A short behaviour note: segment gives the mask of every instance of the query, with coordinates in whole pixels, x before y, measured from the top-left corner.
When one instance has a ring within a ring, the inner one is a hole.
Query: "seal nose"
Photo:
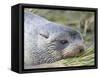
[[[80,54],[81,53],[85,51],[84,47],[83,47],[79,49]]]

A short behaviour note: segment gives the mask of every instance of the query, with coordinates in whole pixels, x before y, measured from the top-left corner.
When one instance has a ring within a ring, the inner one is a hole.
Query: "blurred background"
[[[95,52],[94,45],[94,25],[95,27],[94,22],[95,24],[94,18],[95,20],[94,15],[95,15],[94,12],[83,11],[79,11],[65,10],[53,10],[49,9],[51,10],[47,9],[32,9],[34,8],[30,9],[32,8],[28,9],[30,8],[25,8],[26,13],[27,12],[30,12],[37,15],[41,16],[50,21],[60,24],[67,26],[69,26],[81,32],[81,33],[83,37],[86,48],[85,53],[83,54],[78,55],[80,56],[70,58],[64,59],[60,61],[57,62],[61,62],[67,66],[65,67],[72,66],[87,66],[94,65],[94,50]]]

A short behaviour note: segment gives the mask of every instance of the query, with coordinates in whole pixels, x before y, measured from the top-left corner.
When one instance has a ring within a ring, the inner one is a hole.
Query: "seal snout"
[[[85,48],[83,44],[82,45],[78,44],[74,44],[70,45],[66,48],[64,49],[62,55],[63,53],[63,58],[72,57],[77,56],[85,51]]]

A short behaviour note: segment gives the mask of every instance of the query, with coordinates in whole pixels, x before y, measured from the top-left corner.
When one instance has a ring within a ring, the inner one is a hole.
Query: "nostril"
[[[80,51],[81,54],[84,50],[84,48],[81,48]]]

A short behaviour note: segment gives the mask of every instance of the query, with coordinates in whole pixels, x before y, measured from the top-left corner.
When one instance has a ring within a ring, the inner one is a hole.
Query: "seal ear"
[[[47,32],[43,32],[45,31],[41,32],[38,34],[47,39],[48,37],[49,39],[49,33]]]

